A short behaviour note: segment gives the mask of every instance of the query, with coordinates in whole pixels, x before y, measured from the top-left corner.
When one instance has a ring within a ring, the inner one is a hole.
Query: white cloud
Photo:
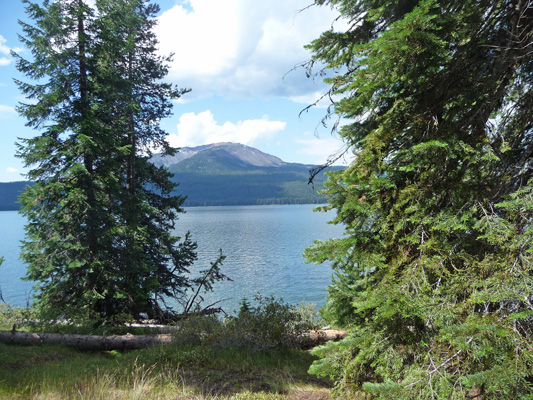
[[[222,142],[235,142],[249,145],[260,139],[270,138],[274,137],[277,133],[285,129],[287,123],[280,121],[270,121],[267,115],[260,119],[246,120],[235,123],[228,121],[220,125],[214,118],[210,110],[208,110],[197,114],[193,113],[186,113],[181,116],[177,127],[178,133],[169,135],[167,138],[171,146],[175,147],[194,146]]]
[[[317,92],[312,92],[305,94],[297,96],[291,96],[290,98],[293,102],[308,105],[315,104],[315,107],[322,108],[326,108],[331,105],[331,101],[329,96],[325,95],[325,93],[316,91]]]
[[[18,171],[18,169],[12,167],[8,167],[7,169],[6,167],[6,172],[11,173],[17,173]]]
[[[0,53],[8,56],[10,55],[10,51],[11,49],[7,46],[6,45],[7,40],[1,35],[0,36]]]
[[[16,111],[14,107],[2,105],[0,103],[0,118],[3,117],[11,116],[16,114]]]
[[[1,35],[0,36],[0,54],[6,55],[6,56],[10,56],[10,49],[6,44],[7,40]],[[0,57],[0,66],[5,66],[10,64],[12,60],[10,57],[9,58],[5,57]]]
[[[312,163],[319,164],[324,164],[328,159],[341,151],[344,147],[341,139],[335,137],[321,138],[315,137],[311,139],[301,139],[295,141],[301,146],[298,153],[313,157]],[[334,165],[346,165],[349,161],[347,157],[341,157]]]
[[[189,0],[186,5],[176,5],[159,16],[159,25],[156,29],[160,42],[160,49],[163,54],[176,53],[168,76],[181,87],[191,87],[194,91],[186,97],[201,97],[217,94],[230,97],[253,96],[259,97],[294,96],[304,96],[320,90],[321,84],[307,78],[303,69],[287,73],[296,65],[309,59],[310,55],[303,47],[330,27],[337,14],[327,7],[312,7],[299,13],[298,11],[309,5],[309,0],[272,0],[259,2],[255,0]]]
[[[20,48],[14,48],[12,49],[6,45],[7,41],[1,34],[0,37],[0,54],[2,54],[8,57],[0,57],[0,66],[5,66],[9,65],[12,61],[11,54],[11,50],[13,50],[18,53],[22,51],[22,49]]]

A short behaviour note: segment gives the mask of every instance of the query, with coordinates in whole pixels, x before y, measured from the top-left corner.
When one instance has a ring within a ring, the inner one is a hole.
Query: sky
[[[324,102],[301,114],[303,109],[317,100],[327,89],[321,78],[307,78],[304,68],[294,68],[309,60],[312,54],[303,47],[332,27],[336,30],[341,22],[333,23],[339,14],[327,7],[310,6],[314,0],[158,0],[161,9],[156,30],[161,55],[175,54],[167,80],[192,91],[175,102],[172,117],[161,121],[161,125],[168,134],[168,140],[173,147],[190,147],[219,142],[233,142],[248,145],[286,161],[308,164],[321,164],[343,144],[331,131],[332,123],[325,127],[320,123],[326,114],[328,103]],[[18,138],[30,138],[40,133],[25,126],[26,121],[15,110],[17,103],[25,101],[13,79],[29,82],[28,78],[18,72],[10,53],[11,49],[25,58],[31,57],[29,50],[24,48],[17,37],[21,32],[18,20],[29,22],[21,0],[0,0],[0,182],[24,180],[25,169],[22,160],[16,157]]]

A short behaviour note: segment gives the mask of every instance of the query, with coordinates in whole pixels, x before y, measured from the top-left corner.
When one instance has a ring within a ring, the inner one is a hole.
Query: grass
[[[84,352],[60,346],[22,347],[0,343],[0,399],[49,399],[53,400],[74,399],[170,399],[236,399],[272,400],[291,399],[327,399],[330,383],[308,375],[307,371],[313,359],[308,352],[292,349],[273,349],[255,352],[242,348],[236,348],[214,351],[201,346],[171,345],[130,352]]]
[[[123,352],[114,351],[84,352],[62,346],[47,346],[24,347],[0,343],[0,399],[57,400],[124,400],[142,399],[181,400],[205,399],[230,400],[248,399],[255,400],[329,400],[330,382],[308,374],[308,370],[314,359],[309,352],[290,347],[295,329],[307,329],[301,322],[309,319],[312,314],[304,308],[297,314],[285,305],[272,299],[266,299],[256,308],[224,321],[209,317],[190,318],[177,325],[173,344],[135,351]],[[12,308],[0,305],[0,329],[9,329],[16,322],[18,329],[39,330],[37,326],[25,325],[21,321],[30,319],[29,310]],[[70,325],[58,326],[54,330],[63,332],[100,334],[86,327]],[[126,328],[132,334],[148,332]]]

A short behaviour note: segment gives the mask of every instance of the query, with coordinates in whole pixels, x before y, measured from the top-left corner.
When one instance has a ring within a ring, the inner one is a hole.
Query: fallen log
[[[83,350],[101,351],[120,350],[131,350],[140,349],[163,344],[169,344],[171,341],[171,334],[137,335],[128,334],[124,335],[101,336],[74,334],[42,333],[33,333],[18,331],[10,331],[0,330],[0,342],[19,345],[34,345],[59,344]]]
[[[314,347],[325,343],[329,341],[337,341],[341,340],[347,336],[347,332],[343,330],[327,328],[324,328],[304,333],[301,337],[298,344],[302,349],[309,349]]]
[[[41,333],[34,333],[10,330],[0,330],[0,342],[9,344],[24,345],[28,346],[33,345],[58,344],[76,348],[81,350],[96,351],[125,350],[136,350],[158,345],[170,344],[172,340],[172,334],[133,335],[131,334],[122,335],[102,336],[75,334]],[[327,329],[322,329],[304,334],[297,345],[302,348],[310,348],[331,340],[339,340],[346,336],[346,331]]]
[[[332,328],[323,328],[315,331],[309,332],[307,335],[318,344],[333,340],[334,341],[338,341],[346,337],[347,333],[345,330],[336,329]]]

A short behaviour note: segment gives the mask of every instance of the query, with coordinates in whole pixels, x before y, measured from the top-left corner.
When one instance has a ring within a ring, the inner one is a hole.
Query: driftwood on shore
[[[172,334],[131,335],[131,334],[122,335],[102,336],[75,334],[43,333],[33,333],[9,330],[10,331],[0,330],[0,342],[19,345],[34,345],[57,344],[76,348],[82,350],[100,351],[121,350],[130,350],[141,349],[153,346],[172,343]],[[301,345],[306,348],[315,346],[330,340],[337,340],[342,339],[345,335],[344,331],[326,329],[311,332],[305,335]]]

